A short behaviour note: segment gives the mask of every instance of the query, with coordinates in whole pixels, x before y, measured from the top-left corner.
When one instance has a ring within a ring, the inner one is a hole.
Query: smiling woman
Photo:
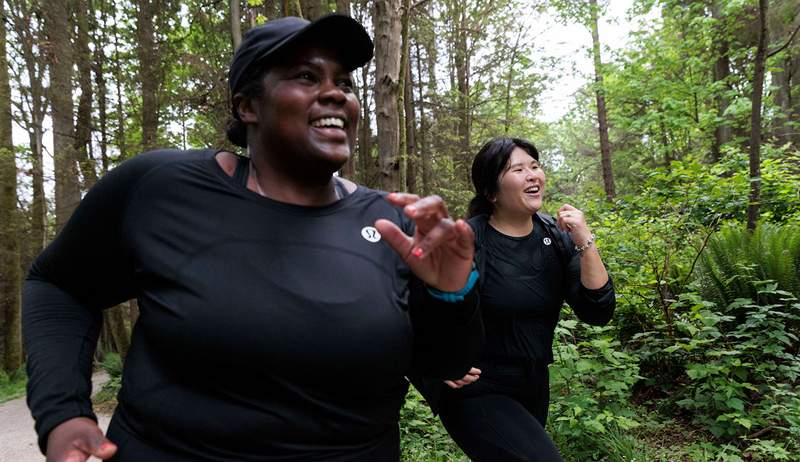
[[[476,359],[482,331],[475,293],[474,234],[464,220],[451,221],[441,198],[374,191],[333,176],[353,152],[359,109],[349,72],[372,58],[372,42],[362,26],[349,17],[333,15],[311,22],[296,18],[281,18],[250,30],[234,56],[229,75],[233,118],[227,129],[230,140],[248,150],[249,158],[214,149],[195,151],[161,150],[137,156],[106,176],[88,194],[62,232],[34,264],[25,287],[23,324],[30,377],[28,395],[42,450],[50,460],[86,460],[89,455],[121,461],[238,461],[261,460],[395,461],[399,458],[398,414],[412,373],[446,379],[462,377]],[[96,425],[89,398],[92,353],[96,342],[103,309],[135,296],[141,306],[107,440]]]

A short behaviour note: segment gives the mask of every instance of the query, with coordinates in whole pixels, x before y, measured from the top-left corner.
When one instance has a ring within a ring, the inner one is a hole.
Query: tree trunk
[[[76,8],[75,16],[77,24],[77,34],[75,43],[76,59],[78,70],[78,82],[81,93],[78,106],[74,148],[83,178],[84,190],[88,190],[97,182],[96,163],[90,154],[92,115],[92,96],[91,59],[92,55],[89,45],[89,5],[87,0],[76,0],[75,4]]]
[[[142,137],[141,148],[144,152],[157,148],[158,116],[158,105],[157,98],[159,66],[154,24],[157,8],[156,0],[139,0],[137,14],[137,33],[138,45],[137,49],[139,60],[139,80],[141,87],[142,104],[141,109]]]
[[[123,85],[122,58],[120,53],[119,34],[116,21],[112,22],[112,32],[114,36],[114,54],[113,65],[116,97],[117,103],[115,113],[117,126],[115,132],[115,139],[117,147],[119,151],[119,159],[124,160],[128,158],[128,154],[125,124],[126,118],[124,109],[126,104],[123,98]]]
[[[303,13],[301,5],[300,0],[283,0],[282,5],[282,10],[283,16],[292,16],[303,17]]]
[[[418,101],[420,125],[418,140],[418,157],[421,161],[422,173],[422,193],[424,197],[432,193],[431,180],[432,173],[431,156],[426,139],[428,130],[427,121],[424,104],[424,95],[422,77],[422,68],[420,52],[421,52],[419,43],[415,43],[418,92],[419,96]],[[429,80],[431,77],[431,69],[429,69]]]
[[[749,157],[750,194],[747,215],[747,226],[748,230],[754,230],[758,222],[760,202],[760,186],[761,182],[760,173],[761,116],[762,98],[765,71],[766,49],[768,41],[767,19],[768,7],[768,0],[759,0],[759,29],[757,50],[755,58],[752,97],[750,142]]]
[[[20,264],[19,237],[17,230],[17,173],[12,135],[11,95],[6,47],[6,21],[0,21],[0,339],[2,346],[1,368],[8,372],[15,372],[22,363],[22,349],[20,331],[20,287],[21,283]],[[0,12],[5,19],[5,7],[0,3]]]
[[[336,0],[336,13],[344,15],[351,16],[351,9],[350,0]]]
[[[48,105],[46,92],[42,84],[47,65],[47,58],[44,51],[37,46],[43,39],[40,35],[43,28],[40,22],[36,28],[31,25],[31,17],[41,17],[40,12],[32,12],[28,2],[10,1],[8,14],[12,16],[15,31],[19,41],[19,49],[24,60],[29,86],[29,93],[21,95],[27,98],[28,115],[27,124],[31,154],[31,172],[32,194],[30,219],[31,223],[31,234],[28,242],[29,252],[26,256],[26,261],[39,254],[45,246],[47,237],[46,202],[44,187],[43,154],[43,125]]]
[[[241,15],[240,0],[229,0],[230,18],[230,26],[233,50],[235,51],[239,46],[242,40],[241,19]]]
[[[458,146],[459,150],[458,157],[462,159],[465,166],[469,166],[472,157],[471,148],[471,122],[470,93],[470,55],[467,44],[468,22],[466,7],[463,3],[458,2],[458,20],[459,28],[457,26],[454,47],[454,62],[456,73],[456,82],[458,95],[457,112],[458,121],[457,128]]]
[[[75,140],[73,115],[72,86],[73,48],[70,38],[70,17],[69,0],[52,0],[44,11],[46,29],[50,45],[50,95],[52,106],[53,140],[55,180],[56,229],[60,230],[68,220],[80,200],[80,194],[76,158],[74,147]]]
[[[317,19],[330,13],[330,9],[327,0],[301,0],[300,2],[304,18],[311,21]]]
[[[375,64],[376,68],[375,85],[375,94],[381,181],[381,188],[387,191],[399,191],[402,185],[401,180],[399,146],[399,126],[398,97],[401,90],[400,68],[402,47],[401,0],[376,0],[374,6]]]
[[[721,12],[723,6],[720,0],[715,0],[711,8],[712,18],[716,19],[718,23],[716,28],[717,32],[716,42],[717,44],[717,58],[714,65],[714,78],[715,82],[722,82],[724,87],[715,98],[716,102],[717,116],[720,120],[715,127],[715,140],[712,150],[713,161],[719,161],[722,156],[721,147],[732,139],[732,130],[729,119],[724,113],[730,105],[730,101],[725,93],[729,90],[730,63],[729,52],[729,41],[726,32],[726,28],[723,23],[724,19]]]
[[[410,67],[410,57],[406,60],[404,86],[404,96],[403,100],[404,104],[405,135],[407,156],[406,169],[406,191],[410,193],[417,193],[417,151],[415,142],[416,136],[416,122],[414,104],[412,74]],[[408,48],[405,53],[408,53]]]
[[[105,10],[101,8],[100,14],[104,17],[102,26],[97,28],[97,32],[94,37],[94,44],[95,48],[94,55],[93,70],[94,71],[98,105],[98,121],[100,133],[100,142],[101,164],[102,173],[105,174],[109,171],[108,147],[109,140],[108,133],[108,107],[107,95],[108,91],[107,84],[104,72],[105,66],[105,54],[102,47],[106,44],[106,21]]]
[[[358,143],[358,155],[360,168],[361,182],[370,187],[377,187],[374,181],[374,170],[375,170],[371,156],[371,137],[372,139],[369,105],[368,79],[369,77],[369,65],[364,65],[361,70],[362,78],[362,84],[360,128]]]
[[[601,158],[602,172],[606,197],[607,201],[612,201],[615,196],[615,186],[612,168],[610,144],[609,139],[607,119],[607,113],[603,83],[603,75],[601,57],[601,48],[598,27],[598,9],[597,0],[590,0],[591,20],[591,27],[595,73],[595,78],[598,121],[598,127],[600,139]]]

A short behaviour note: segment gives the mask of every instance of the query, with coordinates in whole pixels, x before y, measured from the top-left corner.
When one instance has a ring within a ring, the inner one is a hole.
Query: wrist
[[[588,238],[589,239],[584,240],[584,244],[575,244],[574,247],[575,250],[579,255],[594,245],[595,238],[595,234],[590,234]]]
[[[464,286],[460,290],[452,292],[438,290],[427,286],[426,289],[430,295],[437,299],[447,302],[454,303],[463,301],[466,295],[474,288],[479,276],[477,268],[475,267],[473,262],[473,267]]]

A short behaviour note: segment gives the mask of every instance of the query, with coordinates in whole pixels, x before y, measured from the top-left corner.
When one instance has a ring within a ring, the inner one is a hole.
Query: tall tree
[[[75,136],[74,149],[83,178],[85,191],[89,189],[97,182],[96,163],[91,154],[92,112],[92,55],[89,45],[90,40],[89,33],[89,12],[90,6],[88,0],[75,0],[75,19],[77,27],[75,39],[76,60],[78,71],[78,83],[81,94],[78,102]]]
[[[8,60],[6,53],[6,21],[0,21],[0,341],[2,341],[2,369],[9,372],[16,371],[22,363],[22,351],[20,333],[20,262],[19,239],[17,228],[17,173],[14,147],[12,136],[11,96]],[[0,4],[0,12],[5,19],[4,5]]]
[[[750,192],[747,214],[747,229],[754,230],[757,224],[759,215],[761,176],[760,171],[761,123],[761,115],[766,54],[766,49],[768,41],[767,16],[769,7],[768,0],[759,0],[758,22],[759,26],[758,41],[754,65],[753,87],[752,91],[751,120],[749,155]]]
[[[590,24],[592,39],[592,45],[595,76],[595,92],[597,108],[598,127],[600,142],[602,174],[606,199],[610,201],[616,196],[613,170],[612,172],[611,151],[608,130],[608,121],[603,78],[603,70],[601,58],[601,45],[598,27],[599,8],[596,0],[590,0],[590,13],[591,15]]]
[[[399,148],[400,138],[400,115],[398,109],[398,100],[402,82],[400,74],[401,67],[402,41],[401,0],[375,0],[374,8],[375,66],[376,66],[375,87],[376,114],[378,133],[378,145],[380,162],[381,188],[388,191],[396,191],[401,189],[401,162]]]
[[[50,68],[50,95],[52,111],[55,182],[56,227],[59,231],[69,218],[80,200],[80,194],[75,149],[74,118],[72,75],[74,61],[69,19],[71,15],[71,0],[52,0],[44,10],[46,30],[48,35]]]
[[[157,46],[155,27],[155,21],[160,3],[159,0],[139,0],[138,5],[136,23],[138,44],[137,49],[139,60],[139,82],[141,86],[141,96],[142,100],[141,113],[141,126],[142,136],[141,147],[143,151],[155,149],[157,145],[159,109],[157,95],[160,81],[159,56]]]
[[[327,0],[300,0],[303,16],[304,18],[312,21],[330,13],[330,8]]]
[[[39,45],[43,42],[43,27],[38,3],[34,4],[26,0],[8,0],[9,10],[5,13],[11,16],[17,41],[18,53],[22,56],[27,78],[27,85],[19,82],[20,93],[23,100],[20,123],[27,129],[29,137],[31,170],[32,199],[30,209],[30,223],[31,235],[28,243],[30,256],[38,255],[45,246],[47,237],[46,201],[44,183],[44,122],[49,103],[43,83],[47,69],[47,55]]]
[[[237,49],[242,40],[241,17],[241,7],[240,0],[229,0],[230,27],[233,50]]]
[[[732,128],[726,112],[731,103],[727,94],[730,88],[729,80],[730,72],[730,59],[729,54],[730,42],[726,25],[726,17],[722,14],[723,4],[722,0],[715,0],[711,7],[711,14],[716,23],[715,31],[716,51],[716,58],[713,71],[714,81],[718,83],[716,106],[718,121],[715,128],[715,140],[712,150],[713,160],[718,161],[721,157],[721,147],[732,139]]]

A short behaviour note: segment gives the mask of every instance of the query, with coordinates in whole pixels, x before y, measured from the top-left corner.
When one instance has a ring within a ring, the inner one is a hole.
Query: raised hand
[[[68,420],[55,427],[49,434],[47,444],[47,462],[85,462],[89,457],[94,456],[103,460],[111,458],[117,452],[117,446],[105,437],[95,421],[85,417],[77,417]]]
[[[391,193],[386,197],[392,204],[403,207],[403,212],[415,222],[416,228],[413,236],[406,235],[399,227],[389,220],[381,219],[376,221],[375,226],[389,245],[401,256],[417,277],[430,287],[445,292],[454,292],[464,288],[472,268],[474,249],[474,235],[470,226],[462,220],[453,221],[449,216],[443,200],[438,196],[429,196],[422,198],[414,194],[400,193]]]
[[[557,211],[557,226],[562,230],[569,232],[574,243],[579,246],[583,245],[592,238],[592,234],[587,225],[583,212],[574,207],[569,204],[565,204]]]

